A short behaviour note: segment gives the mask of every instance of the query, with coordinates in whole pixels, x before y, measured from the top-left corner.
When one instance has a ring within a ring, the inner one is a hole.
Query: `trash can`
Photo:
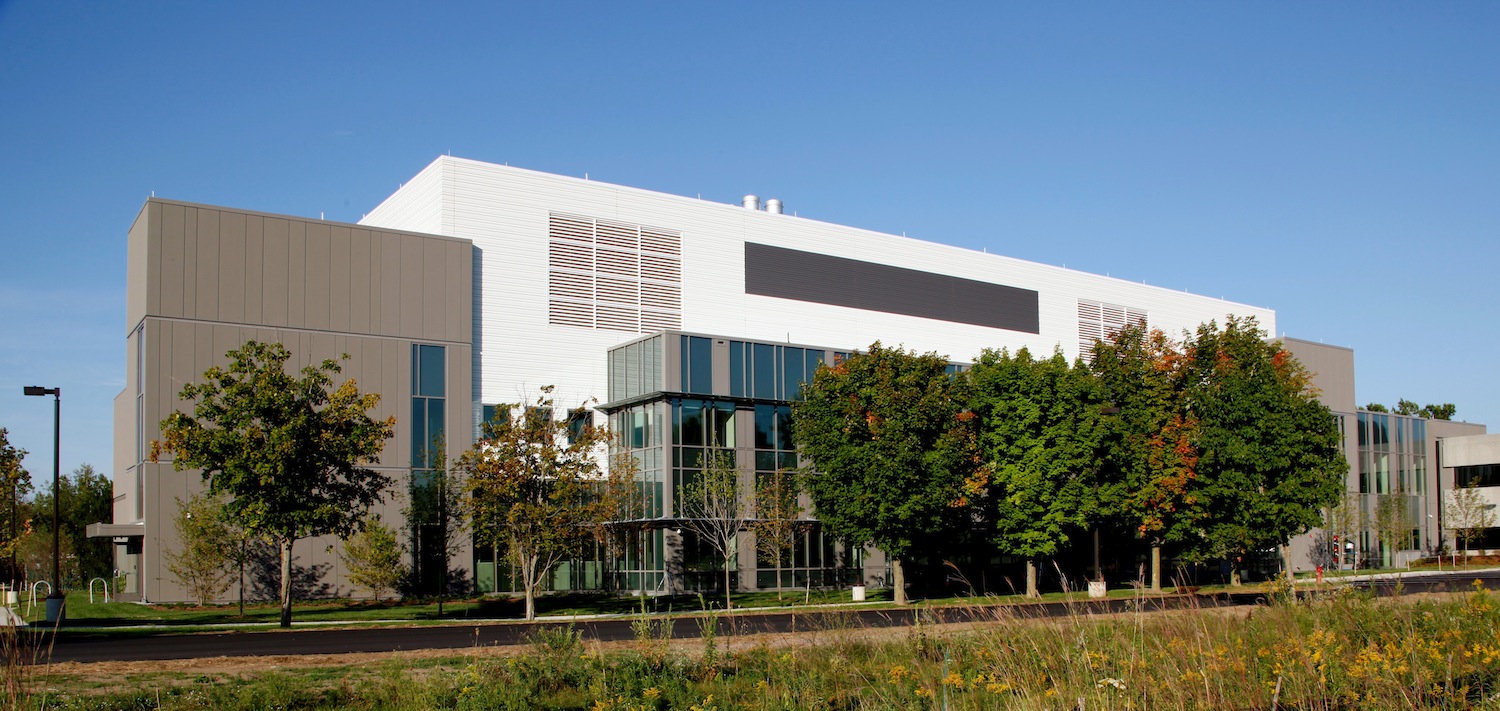
[[[862,585],[857,585],[851,587],[852,599],[854,602],[866,601],[866,587]]]

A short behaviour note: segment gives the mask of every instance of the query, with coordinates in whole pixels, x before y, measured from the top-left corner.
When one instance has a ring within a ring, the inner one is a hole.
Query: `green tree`
[[[1238,583],[1240,558],[1251,551],[1278,546],[1321,522],[1323,509],[1336,503],[1345,488],[1346,461],[1339,448],[1340,435],[1333,413],[1317,399],[1306,369],[1278,342],[1269,342],[1254,319],[1230,317],[1222,329],[1212,322],[1201,326],[1184,347],[1189,413],[1199,421],[1196,438],[1200,456],[1196,472],[1206,506],[1202,539],[1196,543],[1197,551],[1225,557],[1232,562],[1232,582]]]
[[[1039,559],[1057,554],[1077,532],[1096,520],[1100,512],[1097,479],[1104,399],[1097,382],[1080,362],[1071,366],[1059,350],[1046,360],[1033,359],[1027,348],[1015,352],[986,350],[965,375],[970,386],[969,406],[978,418],[980,452],[989,476],[988,515],[994,525],[993,537],[999,549],[1027,559],[1026,595],[1039,596],[1037,581]]]
[[[717,553],[722,564],[726,610],[732,609],[732,590],[731,579],[732,567],[736,558],[738,533],[746,526],[745,504],[740,485],[740,475],[733,451],[712,444],[705,450],[702,470],[694,473],[677,498],[677,515],[683,529],[688,530]]]
[[[591,537],[593,522],[600,520],[600,500],[596,493],[596,482],[603,480],[598,461],[609,437],[606,429],[589,424],[571,430],[567,422],[553,419],[552,387],[547,385],[532,406],[519,415],[486,424],[484,435],[463,455],[458,468],[464,482],[462,506],[467,513],[478,543],[503,549],[522,577],[527,620],[536,618],[535,597],[547,573],[562,559],[578,554]]]
[[[1397,404],[1393,411],[1395,414],[1407,416],[1415,416],[1419,414],[1421,409],[1416,402],[1404,399],[1398,399]]]
[[[111,579],[113,575],[113,544],[106,538],[88,538],[86,532],[88,524],[112,521],[113,507],[113,485],[110,479],[88,464],[82,464],[69,475],[59,480],[61,495],[58,508],[62,539],[67,539],[63,549],[71,552],[71,559],[65,563],[65,577],[71,586],[82,587],[91,579],[97,577]],[[50,544],[51,538],[52,491],[50,484],[35,496],[31,506],[37,529]]]
[[[817,517],[826,530],[853,545],[875,544],[893,558],[895,602],[906,604],[904,562],[916,552],[970,527],[969,504],[982,490],[971,413],[965,412],[955,379],[948,374],[946,359],[935,354],[920,355],[897,348],[887,348],[876,342],[865,354],[857,354],[831,367],[820,368],[803,390],[803,398],[792,405],[794,434],[802,453],[814,465],[804,478]]]
[[[348,570],[350,581],[355,585],[368,589],[378,603],[386,592],[396,589],[407,572],[402,560],[405,551],[398,538],[396,531],[382,522],[376,514],[368,514],[357,532],[343,540],[338,555]]]
[[[7,579],[17,579],[21,577],[16,555],[22,540],[32,531],[27,509],[20,504],[31,489],[30,475],[22,464],[27,451],[15,447],[8,441],[8,430],[0,427],[0,491],[10,500],[0,503],[0,557],[6,560],[13,569]]]
[[[1338,567],[1342,569],[1348,544],[1356,544],[1355,559],[1350,565],[1357,565],[1359,551],[1357,542],[1358,534],[1368,528],[1368,523],[1358,494],[1346,493],[1341,494],[1336,504],[1325,510],[1324,529],[1335,538],[1339,548],[1337,560]]]
[[[805,530],[806,524],[803,520],[798,488],[794,476],[789,472],[779,470],[758,476],[755,492],[754,517],[749,526],[755,535],[755,546],[759,558],[773,564],[778,573],[777,588],[778,600],[782,598],[780,572],[797,541],[797,537]]]
[[[1447,495],[1444,505],[1444,517],[1462,547],[1467,561],[1471,544],[1482,536],[1485,530],[1496,525],[1494,507],[1472,482],[1468,485],[1457,487]]]
[[[1371,412],[1382,413],[1389,413],[1390,411],[1387,407],[1382,404],[1373,402],[1367,404],[1364,409]]]
[[[235,553],[240,547],[238,532],[228,517],[222,497],[206,492],[195,495],[187,500],[177,499],[177,510],[172,520],[179,544],[177,550],[165,553],[167,568],[200,606],[216,599],[230,586],[235,564]]]
[[[1194,443],[1198,423],[1186,408],[1182,351],[1160,331],[1131,325],[1118,332],[1112,342],[1096,341],[1091,366],[1114,413],[1104,419],[1105,437],[1101,494],[1107,514],[1144,538],[1151,547],[1151,589],[1161,590],[1161,553],[1163,546],[1180,544],[1197,536],[1202,513],[1195,477],[1199,453]]]
[[[338,362],[330,359],[301,369],[299,378],[287,373],[285,365],[291,354],[283,345],[250,341],[228,353],[229,367],[215,366],[204,372],[203,382],[184,385],[180,398],[194,404],[192,416],[178,410],[162,422],[163,441],[153,442],[153,461],[164,453],[172,455],[175,470],[200,469],[211,493],[228,497],[226,508],[232,518],[247,534],[268,539],[280,548],[281,627],[290,627],[292,547],[296,540],[311,536],[352,534],[389,485],[390,478],[363,465],[375,463],[394,426],[394,417],[376,421],[367,414],[380,400],[377,394],[361,394],[353,378],[334,388],[333,376],[342,372]]]
[[[1452,403],[1445,403],[1441,404],[1429,404],[1422,407],[1417,414],[1425,418],[1440,420],[1451,420],[1456,413],[1456,406]]]
[[[1387,558],[1393,567],[1396,563],[1396,557],[1399,551],[1411,549],[1415,524],[1410,510],[1409,497],[1403,493],[1378,495],[1373,520],[1377,540],[1383,545],[1382,564]]]

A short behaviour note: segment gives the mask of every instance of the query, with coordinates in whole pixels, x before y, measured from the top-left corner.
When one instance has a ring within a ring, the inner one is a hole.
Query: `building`
[[[447,422],[469,422],[471,416],[474,247],[462,239],[154,199],[147,202],[128,233],[126,341],[126,385],[115,401],[114,524],[92,527],[90,535],[110,535],[117,544],[117,566],[125,577],[124,600],[183,601],[186,595],[167,569],[166,552],[177,549],[173,519],[177,502],[202,488],[198,472],[176,472],[169,459],[151,462],[151,443],[160,438],[159,423],[180,406],[179,391],[247,340],[283,343],[292,352],[294,368],[349,354],[342,373],[382,397],[375,416],[396,416],[396,433],[376,466],[409,489],[409,473],[424,466],[425,443],[432,434],[446,431],[448,456],[456,456],[470,445],[470,427],[444,428]],[[300,541],[294,549],[305,594],[350,593],[337,556],[326,551],[332,540]],[[395,522],[404,502],[393,501],[380,514]]]
[[[1346,488],[1355,517],[1356,540],[1335,540],[1316,531],[1292,541],[1292,568],[1307,571],[1320,564],[1368,567],[1400,566],[1452,544],[1451,533],[1442,525],[1444,492],[1451,492],[1454,483],[1452,464],[1445,461],[1441,452],[1451,442],[1469,441],[1486,431],[1483,425],[1364,410],[1356,404],[1354,354],[1351,349],[1284,337],[1281,342],[1311,372],[1321,400],[1337,416],[1343,436],[1343,449],[1349,464]],[[1411,534],[1396,548],[1381,542],[1382,502],[1404,513],[1388,517],[1410,525]],[[1315,547],[1342,550],[1342,558],[1315,555]]]
[[[1452,437],[1442,441],[1436,467],[1441,474],[1445,505],[1437,514],[1440,529],[1452,532],[1456,528],[1474,526],[1473,536],[1466,547],[1470,553],[1481,552],[1493,554],[1500,548],[1500,495],[1500,433]],[[1476,489],[1477,499],[1471,503],[1454,496],[1457,489],[1470,487]],[[1465,545],[1450,537],[1449,548],[1455,551],[1464,549]]]
[[[116,536],[136,591],[152,600],[182,599],[161,558],[173,546],[170,519],[175,499],[193,491],[198,478],[149,461],[146,449],[183,386],[248,337],[285,342],[302,362],[349,353],[348,370],[366,390],[382,393],[381,414],[396,414],[399,431],[380,464],[403,477],[424,467],[421,443],[443,433],[450,457],[469,445],[485,416],[505,404],[530,402],[550,384],[559,410],[601,403],[592,417],[605,417],[638,448],[649,481],[661,484],[620,584],[636,590],[688,585],[666,579],[680,539],[671,523],[673,485],[692,469],[679,450],[698,446],[682,428],[690,420],[734,440],[746,477],[792,456],[776,428],[778,413],[814,363],[881,341],[965,361],[987,348],[1060,350],[1071,358],[1125,323],[1144,323],[1173,334],[1227,316],[1253,317],[1271,334],[1277,326],[1273,310],[1038,263],[797,217],[775,200],[725,204],[443,155],[354,225],[151,199],[129,233],[128,384],[116,402],[116,523],[96,532]],[[884,563],[878,552],[839,551],[831,542],[808,540],[799,563],[781,571],[761,569],[747,548],[740,557],[741,587],[860,577],[879,583]],[[330,593],[352,594],[323,541],[299,549],[299,560]],[[500,583],[492,553],[480,550],[456,564],[484,589]],[[1333,409],[1353,414],[1352,359],[1333,355],[1324,377],[1347,377],[1348,406]],[[558,571],[558,586],[593,585],[599,575],[581,567]]]

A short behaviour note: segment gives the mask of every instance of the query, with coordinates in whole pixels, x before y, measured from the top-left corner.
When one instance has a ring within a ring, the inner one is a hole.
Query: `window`
[[[509,422],[511,417],[511,412],[515,405],[509,404],[486,404],[482,405],[480,426],[476,434],[480,436],[485,435],[485,426],[496,426],[503,425]]]
[[[623,400],[662,390],[662,357],[661,353],[663,338],[659,336],[619,347],[609,352],[608,395],[609,401]]]
[[[788,346],[730,341],[729,355],[730,395],[736,397],[750,397],[767,400],[794,400],[800,398],[802,385],[811,379],[825,359],[825,351]]]
[[[412,344],[412,390],[410,426],[412,431],[411,450],[411,466],[415,469],[424,469],[436,463],[445,432],[445,348],[440,346]]]
[[[569,412],[567,427],[569,432],[568,440],[570,445],[582,438],[584,434],[585,428],[592,424],[592,413],[585,408],[577,408]]]
[[[1489,487],[1500,486],[1500,465],[1492,464],[1461,466],[1455,468],[1455,485],[1460,488],[1475,487]]]
[[[135,495],[134,499],[135,517],[138,520],[144,519],[144,464],[146,457],[146,435],[144,397],[144,383],[146,371],[146,353],[144,329],[144,322],[137,329],[135,334],[137,367],[136,380],[136,414],[135,431],[136,438]]]
[[[791,409],[789,405],[756,404],[755,409],[755,449],[770,449],[791,451],[795,449],[792,439],[791,424]]]
[[[699,394],[713,394],[712,340],[708,338],[682,335],[680,340],[681,346],[680,358],[681,362],[681,390],[686,393]]]
[[[636,406],[611,414],[611,425],[620,436],[615,442],[616,449],[611,454],[628,454],[634,461],[638,486],[636,490],[637,501],[632,504],[632,512],[628,518],[654,518],[662,516],[663,466],[660,430],[660,402]]]
[[[549,422],[553,420],[553,409],[549,407],[527,406],[524,412],[525,422],[529,425],[536,425]]]

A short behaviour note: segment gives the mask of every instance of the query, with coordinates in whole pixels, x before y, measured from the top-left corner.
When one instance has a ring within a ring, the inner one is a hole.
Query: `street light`
[[[46,603],[46,623],[56,623],[61,619],[64,597],[61,588],[60,561],[60,388],[46,388],[38,386],[24,386],[23,391],[25,396],[54,396],[54,470],[52,496],[53,500],[53,558],[51,590]]]

